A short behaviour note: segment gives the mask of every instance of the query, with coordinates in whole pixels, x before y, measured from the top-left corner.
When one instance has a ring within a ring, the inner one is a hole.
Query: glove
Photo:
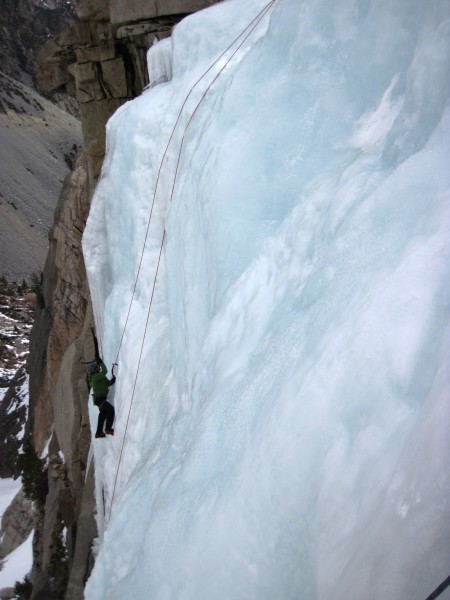
[[[112,385],[116,382],[116,378],[117,377],[113,376],[110,381],[110,385]]]

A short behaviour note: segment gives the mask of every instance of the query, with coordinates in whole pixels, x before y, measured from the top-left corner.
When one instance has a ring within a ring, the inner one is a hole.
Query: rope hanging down
[[[450,574],[426,599],[427,600],[434,600],[440,596],[445,589],[450,586]]]
[[[117,363],[135,294],[141,269],[155,201],[163,163],[166,156],[175,131],[186,103],[195,88],[207,74],[233,46],[241,38],[243,39],[227,59],[216,75],[208,85],[194,109],[184,129],[178,154],[169,203],[172,201],[186,133],[199,107],[202,103],[211,87],[231,61],[248,38],[277,0],[270,0],[246,28],[232,42],[192,86],[181,107],[164,152],[159,166],[153,198],[137,273],[129,306],[116,357]],[[111,517],[120,467],[136,388],[149,321],[150,315],[166,234],[164,230],[160,246],[158,259],[153,284],[139,356],[127,418],[119,456],[111,499],[108,521]]]
[[[122,440],[121,448],[115,477],[109,512],[108,521],[111,517],[112,509],[118,477],[122,457],[124,448],[127,431],[137,382],[139,371],[140,369],[143,351],[149,320],[152,303],[160,264],[165,237],[165,232],[164,232],[159,254],[156,271],[154,279],[152,291],[144,331],[144,333],[141,344],[136,374],[134,380],[131,399],[128,412],[124,433]]]
[[[142,265],[151,222],[162,169],[164,162],[177,127],[189,98],[197,86],[242,36],[245,36],[242,41],[227,60],[224,65],[209,85],[199,102],[196,106],[185,128],[182,138],[182,143],[180,148],[174,181],[175,182],[185,135],[195,113],[212,85],[254,30],[259,23],[272,7],[276,0],[270,0],[251,22],[229,45],[197,80],[190,89],[184,100],[178,113],[177,118],[173,127],[159,165],[154,192],[150,208],[149,216],[139,261],[138,268],[133,287],[132,294],[128,308],[126,318],[116,355],[115,362],[117,363],[130,315],[135,296]],[[173,185],[170,202],[173,196],[174,187]]]

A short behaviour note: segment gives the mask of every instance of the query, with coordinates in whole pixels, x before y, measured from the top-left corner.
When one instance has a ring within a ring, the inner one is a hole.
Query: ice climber
[[[93,393],[93,402],[99,409],[97,428],[95,438],[103,438],[107,434],[114,435],[113,422],[114,424],[115,411],[114,407],[107,399],[109,392],[109,387],[115,383],[116,379],[114,373],[111,379],[106,378],[107,369],[104,363],[98,353],[98,344],[95,336],[93,333],[96,354],[96,358],[94,362],[90,363],[87,368],[89,385]]]

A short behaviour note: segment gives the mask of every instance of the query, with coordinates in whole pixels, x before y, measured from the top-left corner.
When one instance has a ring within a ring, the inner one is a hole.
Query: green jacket
[[[100,371],[89,375],[89,379],[90,385],[93,391],[93,397],[105,397],[108,395],[109,387],[113,382],[107,379],[106,375],[107,369],[102,360],[99,365]]]

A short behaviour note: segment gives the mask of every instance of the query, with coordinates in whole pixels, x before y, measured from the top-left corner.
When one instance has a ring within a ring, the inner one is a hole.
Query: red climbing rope
[[[142,358],[143,351],[150,315],[156,284],[162,253],[166,233],[164,231],[159,253],[150,301],[141,345],[139,356],[137,369],[134,381],[132,393],[123,437],[121,447],[116,473],[109,511],[109,520],[111,515],[120,466],[129,422],[136,386]]]
[[[232,42],[192,86],[181,107],[162,157],[159,168],[143,245],[131,298],[116,357],[117,363],[133,302],[141,269],[158,187],[162,166],[183,111],[188,99],[196,87],[207,74],[233,46],[243,36],[241,41],[231,54],[206,88],[194,109],[185,127],[181,139],[169,202],[170,203],[173,197],[186,134],[189,127],[196,113],[212,86],[257,26],[272,7],[277,0],[270,0],[246,28]],[[164,230],[160,246],[159,253],[150,301],[139,356],[127,418],[119,456],[109,510],[109,520],[111,515],[124,447],[140,368],[150,315],[166,234]]]
[[[272,7],[276,0],[270,0],[255,18],[251,22],[230,44],[210,66],[197,80],[190,89],[184,100],[178,113],[176,121],[173,127],[168,141],[159,165],[151,206],[136,276],[124,326],[122,332],[115,360],[116,364],[117,363],[134,300],[143,260],[151,222],[163,164],[182,114],[185,106],[189,98],[197,86],[204,78],[242,36],[249,31],[240,44],[231,55],[207,88],[200,101],[195,108],[184,131],[177,164],[174,180],[175,182],[185,136],[187,130],[195,113],[212,85],[251,34],[262,19]],[[170,200],[172,199],[174,187],[173,185]]]

